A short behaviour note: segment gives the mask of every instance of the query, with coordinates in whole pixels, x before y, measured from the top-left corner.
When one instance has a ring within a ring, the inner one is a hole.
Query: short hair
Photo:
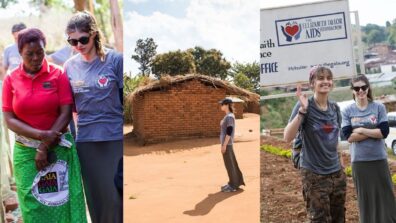
[[[45,48],[46,44],[46,39],[44,33],[40,30],[36,28],[28,28],[30,29],[25,29],[18,34],[18,49],[21,54],[23,48],[25,44],[38,41],[36,42],[42,41],[44,45]]]
[[[311,84],[313,84],[319,74],[322,74],[327,72],[330,76],[332,79],[333,77],[332,71],[329,68],[321,66],[315,66],[313,67],[312,67],[310,71],[309,82]]]
[[[25,24],[21,22],[21,23],[14,24],[12,27],[11,32],[13,33],[18,32],[27,28]]]

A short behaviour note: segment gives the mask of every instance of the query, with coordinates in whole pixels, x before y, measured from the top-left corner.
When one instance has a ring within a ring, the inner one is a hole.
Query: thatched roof
[[[203,83],[203,84],[212,86],[215,88],[222,88],[226,89],[227,94],[237,96],[245,101],[254,102],[259,102],[259,95],[257,94],[236,86],[226,81],[216,78],[204,75],[192,74],[187,75],[179,76],[170,77],[172,76],[165,76],[158,80],[152,82],[146,85],[139,87],[127,97],[129,100],[133,100],[137,95],[142,95],[146,92],[160,90],[165,90],[170,88],[174,85],[193,80],[197,80]]]

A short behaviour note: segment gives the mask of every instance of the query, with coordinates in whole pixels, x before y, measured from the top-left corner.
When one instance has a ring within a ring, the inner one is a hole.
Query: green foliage
[[[227,75],[227,71],[231,66],[229,62],[224,58],[222,53],[218,50],[214,49],[206,50],[201,47],[197,46],[194,48],[186,50],[193,56],[195,65],[196,72],[200,74],[216,77],[223,79],[226,79]]]
[[[190,73],[197,73],[223,79],[227,79],[227,71],[231,66],[229,62],[224,58],[221,52],[215,49],[205,50],[204,48],[196,46],[198,47],[187,49],[189,50],[184,51],[178,50],[156,55],[153,60],[151,67],[153,73],[158,79],[163,75],[169,75],[173,76],[178,75],[184,75]]]
[[[97,20],[99,26],[106,40],[106,42],[108,42],[111,34],[112,33],[110,21],[111,21],[110,8],[110,4],[108,0],[95,0],[95,4],[94,13]]]
[[[124,73],[123,79],[124,83],[123,95],[124,103],[124,124],[128,124],[132,123],[132,104],[130,100],[128,99],[128,95],[131,93],[138,87],[143,83],[149,81],[149,78],[145,76],[137,76],[131,77],[131,76]]]
[[[362,41],[366,43],[369,46],[377,43],[381,43],[385,42],[393,46],[396,46],[396,19],[391,22],[387,21],[385,25],[386,26],[381,26],[373,24],[367,24],[366,26],[362,26],[361,31],[362,29]]]
[[[137,40],[136,44],[135,53],[131,58],[140,64],[139,70],[140,70],[142,75],[145,76],[146,74],[149,75],[151,71],[150,72],[150,67],[152,64],[154,56],[157,54],[156,50],[158,46],[155,42],[153,38],[146,38],[145,40],[141,39]]]
[[[2,8],[6,8],[11,4],[13,4],[17,2],[17,0],[0,0],[0,7]]]
[[[242,80],[235,80],[242,77],[237,77],[241,74],[242,74],[247,77],[253,90],[257,93],[259,93],[260,89],[260,72],[259,63],[257,62],[242,64],[244,63],[235,62],[232,66],[228,72],[228,75],[233,78],[235,84],[238,86],[237,82]]]
[[[347,176],[352,177],[352,166],[348,166],[345,168],[345,172]]]
[[[244,73],[240,72],[240,73],[235,74],[233,78],[233,81],[236,86],[246,89],[246,90],[253,91],[254,89],[253,83],[251,81]]]
[[[369,45],[373,45],[372,44],[384,42],[386,39],[386,32],[385,27],[374,24],[367,24],[367,25],[362,27],[362,31],[364,35],[363,41]]]
[[[284,98],[270,99],[262,101],[261,106],[265,106],[266,107],[261,114],[261,124],[260,126],[265,128],[267,129],[278,128],[282,128],[286,126],[293,108],[297,101],[296,97],[288,97]]]
[[[261,148],[261,150],[268,152],[275,155],[282,156],[287,158],[291,158],[292,153],[291,150],[281,148],[270,145],[262,145]]]
[[[174,76],[177,75],[184,75],[190,73],[194,73],[195,69],[194,59],[191,53],[184,51],[176,50],[178,51],[172,51],[165,53],[156,55],[153,60],[151,66],[152,72],[159,80],[161,76],[166,75]]]

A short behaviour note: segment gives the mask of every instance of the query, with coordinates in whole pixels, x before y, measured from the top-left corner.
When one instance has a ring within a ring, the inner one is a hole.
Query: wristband
[[[303,116],[307,115],[305,114],[307,113],[304,113],[299,110],[298,113],[299,114]]]
[[[36,148],[36,152],[41,153],[45,153],[43,150],[37,149]]]

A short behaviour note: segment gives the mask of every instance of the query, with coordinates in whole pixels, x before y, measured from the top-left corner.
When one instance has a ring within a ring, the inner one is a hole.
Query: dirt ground
[[[260,159],[261,159],[261,215],[261,223],[282,223],[286,222],[291,223],[304,222],[307,220],[306,215],[305,206],[302,195],[301,186],[301,182],[299,172],[293,167],[292,163],[289,159],[261,151]],[[348,177],[347,186],[346,218],[346,222],[358,222],[358,214],[356,193],[354,185],[351,177]],[[271,144],[278,147],[285,148],[291,148],[288,144],[274,138],[269,137],[261,138],[261,144]],[[344,154],[343,159],[346,166],[350,165],[349,154]],[[395,162],[389,162],[393,173],[395,173]]]
[[[259,115],[253,114],[245,114],[245,118],[236,122],[236,133],[234,147],[239,166],[244,176],[246,186],[234,193],[220,193],[220,187],[225,184],[228,180],[220,150],[218,138],[205,138],[175,141],[158,144],[139,146],[132,137],[126,135],[124,146],[124,221],[140,223],[149,222],[175,223],[214,222],[218,223],[225,222],[259,222],[260,217],[259,190],[260,186],[259,177],[260,166],[259,151]],[[126,127],[125,132],[131,131],[131,127]]]

